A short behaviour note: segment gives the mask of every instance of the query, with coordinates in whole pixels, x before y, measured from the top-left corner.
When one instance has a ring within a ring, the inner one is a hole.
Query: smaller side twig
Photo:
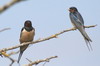
[[[10,53],[10,54],[8,54],[5,51],[4,52],[1,52],[2,55],[6,58],[8,58],[11,61],[11,64],[9,66],[12,66],[12,65],[16,60],[14,60],[13,58],[10,57],[10,55],[12,55],[15,54],[16,52],[15,53]],[[17,52],[17,53],[19,53]]]
[[[12,28],[3,28],[5,29],[1,29],[0,32],[4,32],[3,31],[11,29]]]
[[[13,51],[8,54],[10,56],[16,54],[18,54],[20,51],[15,52]]]
[[[12,66],[15,61],[16,63],[16,60],[15,60],[9,56],[7,57],[5,57],[11,60],[11,64],[8,66]]]
[[[27,58],[26,59],[31,63],[33,62]]]
[[[13,5],[21,1],[25,1],[23,0],[12,0],[12,1],[8,3],[1,7],[0,8],[0,13],[4,12],[5,10],[9,8]]]
[[[38,60],[33,62],[32,61],[28,64],[27,64],[23,66],[29,66],[36,65],[42,62],[49,62],[51,59],[59,57],[57,56],[53,56],[42,60]],[[29,61],[29,60],[28,59],[28,61]]]

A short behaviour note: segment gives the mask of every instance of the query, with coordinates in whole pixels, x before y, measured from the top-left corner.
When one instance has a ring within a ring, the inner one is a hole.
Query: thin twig
[[[31,63],[33,62],[27,58],[26,59]]]
[[[69,28],[71,29],[67,29],[55,34],[50,36],[46,38],[40,39],[32,42],[28,42],[20,44],[17,45],[12,47],[1,49],[0,52],[5,51],[6,51],[18,48],[19,47],[31,44],[35,44],[41,42],[52,39],[53,38],[57,38],[57,36],[62,34],[66,32],[76,30],[76,28]],[[87,26],[84,28],[89,28],[94,27],[97,25],[93,25],[89,26]]]
[[[12,66],[12,64],[16,61],[12,58],[11,58],[9,54],[8,55],[5,51],[1,53],[4,57],[9,59],[10,61],[11,59],[11,64],[8,66]]]
[[[13,51],[8,54],[10,56],[16,54],[17,54],[21,51],[13,52]]]
[[[0,8],[0,13],[4,12],[5,10],[9,8],[15,4],[19,2],[23,1],[25,0],[12,0],[12,1],[8,3],[1,7]]]
[[[42,62],[49,62],[51,59],[56,58],[57,58],[57,56],[53,56],[42,60],[38,60],[25,65],[23,66],[29,66],[36,65]]]
[[[12,28],[3,28],[5,29],[1,29],[0,32],[4,32],[3,31],[11,29]]]
[[[15,60],[9,56],[7,58],[11,60],[12,61],[10,65],[8,66],[12,66],[15,61],[16,63],[16,60]]]

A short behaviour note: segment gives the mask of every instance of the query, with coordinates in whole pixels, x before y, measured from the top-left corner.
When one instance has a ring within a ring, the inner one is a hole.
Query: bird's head
[[[70,7],[69,10],[70,13],[73,13],[78,12],[77,8],[75,7]]]
[[[24,24],[25,27],[32,27],[32,24],[30,20],[26,20]]]

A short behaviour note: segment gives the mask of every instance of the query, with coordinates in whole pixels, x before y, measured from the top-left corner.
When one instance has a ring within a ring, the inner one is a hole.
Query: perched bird
[[[78,11],[76,7],[70,7],[69,10],[70,14],[69,12],[70,19],[74,27],[78,29],[80,31],[84,38],[87,46],[90,52],[91,49],[92,51],[92,47],[90,43],[91,42],[93,41],[89,38],[89,37],[85,31],[84,25],[84,21],[81,15]]]
[[[35,30],[32,26],[32,24],[30,20],[26,20],[28,21],[25,21],[24,26],[21,31],[20,38],[19,40],[21,45],[23,43],[25,42],[29,42],[33,41],[35,33]],[[18,64],[20,60],[23,53],[26,49],[28,46],[29,45],[25,45],[25,46],[20,47],[20,53],[18,59]]]

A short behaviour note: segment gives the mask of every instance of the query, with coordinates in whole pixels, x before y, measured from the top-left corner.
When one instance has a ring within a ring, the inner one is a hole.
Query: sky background
[[[55,39],[53,39],[35,44],[36,45],[31,45],[24,53],[20,61],[21,66],[22,65],[30,63],[24,58],[27,58],[33,61],[41,59],[44,59],[48,57],[57,55],[59,57],[55,59],[52,59],[48,64],[47,62],[45,66],[100,66],[100,12],[100,0],[26,0],[28,1],[21,2],[12,6],[12,7],[8,9],[1,14],[0,15],[0,29],[7,28],[11,28],[11,30],[8,30],[0,33],[0,49],[10,47],[19,44],[19,38],[21,29],[23,26],[25,21],[27,20],[31,20],[34,28],[35,28],[36,32],[35,39],[33,40],[36,40],[40,38],[44,38],[52,35],[66,29],[73,27],[70,21],[69,16],[68,8],[72,6],[78,7],[77,8],[79,12],[80,12],[84,19],[85,25],[94,25],[96,24],[99,25],[93,28],[86,29],[86,31],[92,40],[93,42],[91,43],[93,48],[93,51],[89,52],[89,51],[82,36],[78,30],[74,31],[67,32],[59,36]],[[0,66],[7,66],[9,65],[11,61],[9,59],[0,57]],[[2,6],[12,0],[0,0],[0,6]],[[17,54],[12,56],[11,57],[17,60],[19,55],[20,54]],[[18,66],[17,62],[12,65],[14,66]],[[42,63],[41,63],[36,66],[41,66],[44,64]],[[13,51],[17,51],[20,49],[14,49],[16,50],[11,50]],[[12,52],[10,51],[9,51],[7,52]]]

